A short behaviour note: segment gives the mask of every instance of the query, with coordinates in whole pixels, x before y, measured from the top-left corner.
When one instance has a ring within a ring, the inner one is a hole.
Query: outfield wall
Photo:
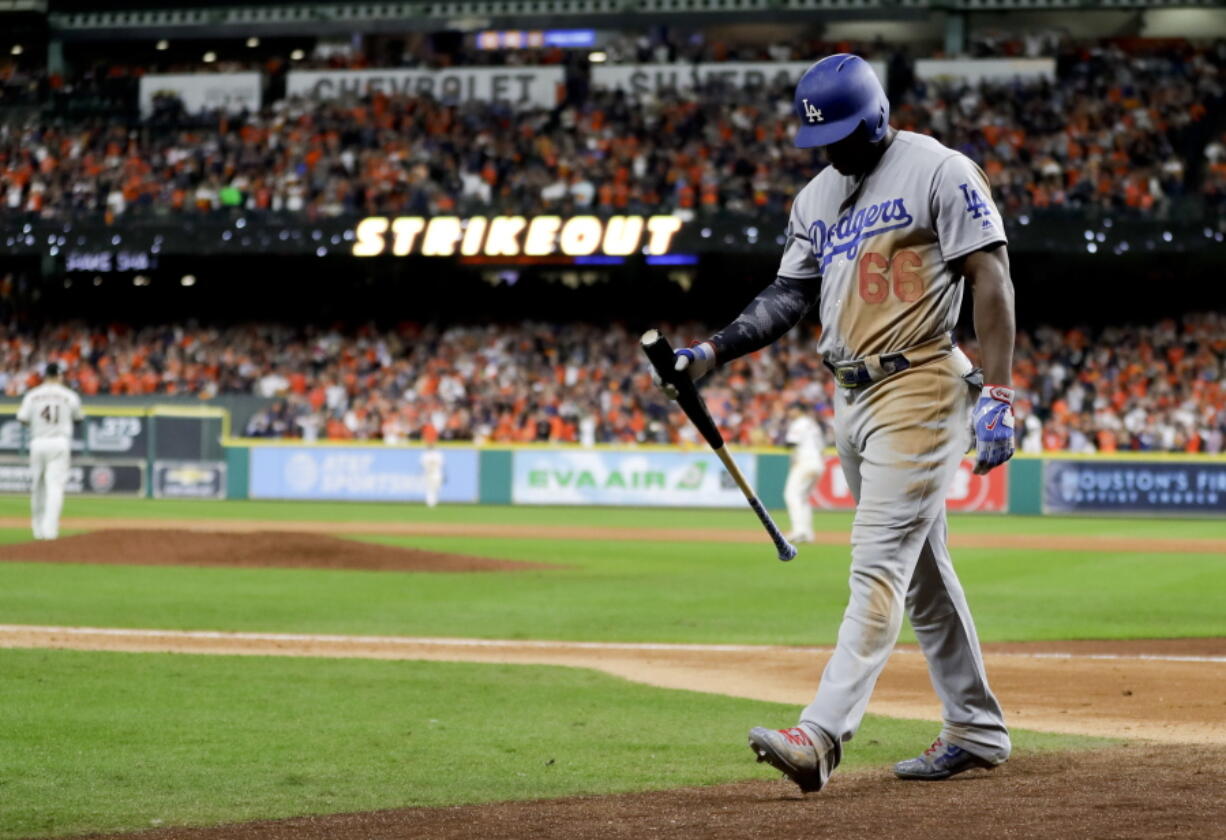
[[[527,445],[515,447],[481,447],[447,444],[440,447],[445,459],[442,501],[497,504],[742,508],[743,498],[714,455],[704,448],[598,446],[591,448]],[[1077,456],[1062,454],[1051,456],[1019,456],[986,476],[974,476],[970,459],[962,462],[947,499],[950,511],[1027,514],[1087,514],[1220,516],[1226,513],[1226,458],[1219,456],[1135,455]],[[232,440],[225,448],[229,498],[372,500],[418,502],[425,498],[419,447],[361,443]],[[781,509],[789,457],[780,450],[741,450],[734,458],[767,507]],[[835,456],[829,453],[825,471],[811,498],[818,509],[851,509],[854,505]]]
[[[85,406],[85,422],[75,424],[67,494],[138,496],[161,498],[229,498],[225,441],[229,438],[229,413],[220,408],[189,405],[149,405],[141,406],[102,404]],[[18,404],[0,404],[0,492],[28,494],[32,479],[28,466],[28,432],[16,418]]]
[[[680,508],[741,508],[745,501],[714,455],[702,448],[597,446],[590,449],[535,444],[496,448],[448,444],[439,447],[445,458],[443,501],[487,504],[676,506]],[[1021,455],[986,476],[973,475],[971,460],[963,460],[948,497],[948,509],[962,513],[1226,516],[1226,457],[1162,455]],[[339,500],[375,499],[411,503],[424,499],[420,446],[344,443],[235,440],[226,446],[230,498],[334,499]],[[740,450],[736,462],[768,508],[782,509],[789,457],[780,450]],[[849,510],[854,506],[836,457],[828,453],[825,470],[812,495],[818,509]]]
[[[229,414],[221,408],[157,404],[138,407],[88,406],[86,422],[77,426],[68,493],[183,498],[422,502],[426,496],[420,445],[387,445],[380,442],[234,438],[229,435]],[[704,447],[618,446],[577,447],[540,444],[483,447],[443,443],[444,479],[439,498],[444,503],[493,504],[742,508],[743,497],[714,454]],[[1019,456],[986,476],[974,476],[970,459],[962,462],[947,499],[950,511],[992,513],[1181,516],[1226,516],[1226,456],[1185,456],[1169,454],[1054,455]],[[768,508],[782,508],[789,456],[779,449],[739,449],[733,457]],[[26,493],[30,485],[25,431],[15,418],[16,404],[0,405],[0,492]],[[834,454],[827,454],[825,471],[813,491],[812,502],[820,509],[852,509],[854,504]]]

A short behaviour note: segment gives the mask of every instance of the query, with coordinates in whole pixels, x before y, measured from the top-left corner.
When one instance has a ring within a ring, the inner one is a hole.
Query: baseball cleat
[[[806,793],[820,791],[839,762],[841,755],[841,747],[823,732],[819,732],[818,743],[814,742],[808,731],[800,727],[780,730],[773,730],[762,727],[754,727],[749,733],[749,744],[760,763],[764,762],[781,771]]]
[[[894,767],[894,773],[899,779],[932,781],[946,779],[952,776],[974,768],[994,769],[995,765],[991,762],[975,755],[955,745],[947,743],[939,738],[918,757],[898,762]]]

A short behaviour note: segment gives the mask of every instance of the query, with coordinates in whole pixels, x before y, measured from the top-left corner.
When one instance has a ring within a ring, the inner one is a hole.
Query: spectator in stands
[[[117,118],[63,123],[37,115],[25,123],[0,124],[0,213],[54,218],[86,212],[114,219],[137,213],[293,213],[311,218],[380,213],[676,212],[682,214],[780,215],[812,170],[807,153],[790,144],[790,89],[744,91],[713,83],[703,89],[632,98],[618,91],[599,91],[558,108],[511,110],[502,105],[441,103],[428,98],[375,94],[364,99],[327,102],[277,101],[258,114],[190,116],[164,101],[139,133]],[[1130,56],[1117,47],[1072,48],[1061,58],[1058,82],[917,83],[895,105],[894,122],[900,127],[933,134],[980,162],[992,181],[1000,204],[1014,214],[1066,206],[1151,214],[1164,213],[1182,193],[1189,161],[1204,158],[1208,169],[1199,193],[1212,209],[1222,206],[1224,175],[1220,140],[1204,148],[1205,120],[1222,112],[1224,50],[1184,46]],[[704,53],[715,48],[702,42],[684,47]],[[661,45],[648,43],[639,47],[655,54]]]
[[[211,329],[177,326],[134,329],[60,325],[32,334],[9,328],[0,331],[0,385],[8,397],[17,397],[39,382],[37,371],[46,360],[63,364],[66,383],[84,394],[257,394],[270,400],[245,426],[247,436],[417,441],[430,430],[444,441],[592,443],[674,442],[700,445],[691,424],[651,389],[631,336],[622,327],[528,324],[513,326],[404,326],[387,332],[366,328],[350,331],[258,325]],[[1048,327],[1018,333],[1014,376],[1020,450],[1221,452],[1226,431],[1226,315],[1210,313],[1143,327],[1059,330]],[[812,349],[817,335],[804,326],[768,349],[727,366],[703,390],[712,414],[728,439],[742,445],[780,445],[786,432],[786,406],[796,403],[811,407],[822,422],[829,422],[834,384]],[[703,325],[682,325],[669,331],[679,335],[705,335]]]

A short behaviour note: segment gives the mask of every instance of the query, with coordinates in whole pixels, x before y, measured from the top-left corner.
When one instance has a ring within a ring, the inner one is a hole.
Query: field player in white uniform
[[[811,542],[815,539],[810,498],[814,484],[821,477],[824,467],[822,456],[823,438],[821,429],[814,415],[802,405],[796,404],[789,409],[789,422],[785,435],[785,443],[790,449],[790,466],[783,493],[791,525],[791,533],[788,538],[793,543]]]
[[[45,381],[25,394],[18,412],[18,420],[28,426],[30,435],[31,503],[33,537],[37,540],[57,538],[69,465],[74,422],[83,421],[83,415],[79,396],[62,384],[57,363],[51,362],[46,365]]]
[[[444,482],[444,456],[431,439],[427,442],[426,447],[420,456],[420,464],[422,468],[425,491],[425,500],[426,506],[432,508],[437,506],[441,489]]]
[[[839,53],[816,62],[798,82],[794,103],[798,147],[823,147],[830,164],[794,198],[779,274],[731,325],[695,347],[677,351],[677,368],[698,379],[711,369],[771,343],[791,329],[819,300],[823,332],[817,348],[836,379],[834,430],[841,466],[857,506],[852,528],[851,598],[815,698],[791,729],[751,729],[749,743],[758,759],[780,769],[806,792],[820,790],[841,758],[843,746],[857,731],[875,683],[896,641],[906,609],[942,704],[944,722],[938,739],[919,756],[894,765],[895,774],[906,779],[942,779],[974,767],[992,767],[1007,760],[1012,746],[999,703],[989,688],[974,623],[946,546],[945,494],[974,431],[978,474],[1004,463],[1013,453],[1011,368],[1015,326],[1004,226],[983,172],[966,157],[931,138],[889,127],[889,104],[873,69],[859,57]],[[977,370],[951,340],[965,289],[971,293],[983,371]]]

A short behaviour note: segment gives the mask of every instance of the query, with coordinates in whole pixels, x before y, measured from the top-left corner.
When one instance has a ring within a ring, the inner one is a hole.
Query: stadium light
[[[260,42],[259,38],[254,36],[247,38],[246,42],[246,46],[250,48],[254,48],[259,46]]]
[[[181,286],[187,287],[194,286],[196,282],[196,276],[189,274],[181,277]]]
[[[24,52],[24,47],[20,44],[14,44],[11,48],[10,53],[15,56],[20,55]]]
[[[169,47],[169,43],[167,39],[162,39],[156,42],[155,48],[159,51],[166,51]]]
[[[294,49],[290,55],[291,60],[296,61],[301,61],[305,56],[305,52],[301,49]]]
[[[589,53],[588,58],[589,62],[596,64],[605,63],[608,59],[608,54],[600,50]]]
[[[203,56],[203,61],[206,63],[210,63],[215,62],[217,57],[215,51],[206,51]]]

